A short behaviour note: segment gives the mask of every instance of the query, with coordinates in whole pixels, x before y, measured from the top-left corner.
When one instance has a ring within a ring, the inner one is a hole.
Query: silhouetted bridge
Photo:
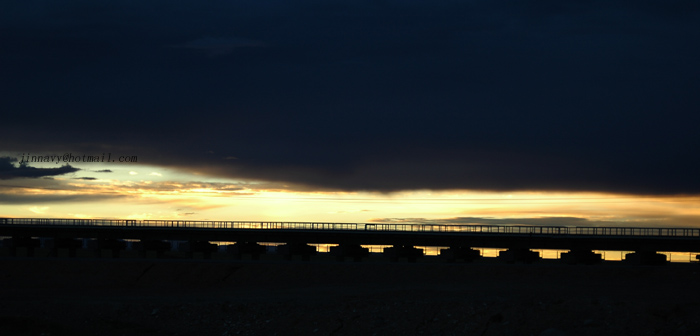
[[[414,260],[422,256],[424,252],[415,246],[438,246],[450,248],[441,251],[441,256],[449,260],[472,260],[478,258],[478,252],[472,248],[505,248],[500,257],[505,260],[530,262],[538,259],[538,254],[530,249],[546,249],[571,250],[561,258],[569,263],[592,263],[600,261],[600,255],[591,251],[598,250],[635,251],[626,258],[641,263],[664,263],[665,256],[655,252],[700,252],[700,229],[692,228],[592,227],[536,226],[403,224],[279,222],[219,221],[69,219],[0,218],[0,237],[7,237],[2,244],[6,255],[30,254],[37,251],[51,255],[60,250],[74,256],[77,250],[108,251],[114,256],[126,248],[123,240],[129,240],[134,251],[141,251],[141,255],[159,256],[173,247],[168,242],[185,242],[179,245],[185,251],[208,257],[221,252],[212,242],[237,243],[228,246],[223,252],[234,256],[249,256],[256,259],[265,252],[265,247],[258,244],[265,242],[283,243],[278,252],[283,255],[307,257],[315,252],[315,248],[307,244],[339,244],[330,251],[335,257],[361,259],[369,254],[361,245],[387,245],[394,246],[384,250],[384,254],[392,259],[404,258]]]

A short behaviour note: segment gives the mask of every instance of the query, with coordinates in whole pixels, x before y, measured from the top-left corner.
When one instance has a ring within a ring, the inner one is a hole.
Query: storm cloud
[[[102,153],[105,148],[119,148],[126,155],[138,155],[139,162],[205,172],[213,175],[302,185],[321,189],[391,191],[413,189],[528,190],[593,191],[645,194],[700,194],[700,138],[696,133],[700,120],[700,4],[696,1],[438,1],[218,1],[198,4],[180,1],[122,2],[66,0],[0,3],[0,63],[13,65],[5,69],[0,87],[4,94],[0,150]]]
[[[13,164],[18,161],[16,158],[6,157],[0,157],[0,180],[20,178],[37,178],[41,177],[62,175],[76,172],[80,170],[80,169],[67,165],[55,168],[40,168],[32,167],[25,163],[20,163],[18,167]]]

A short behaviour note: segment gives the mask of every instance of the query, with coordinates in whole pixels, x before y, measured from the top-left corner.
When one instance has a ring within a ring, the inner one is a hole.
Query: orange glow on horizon
[[[180,175],[151,167],[142,168],[143,173],[130,174],[140,169],[130,167],[124,169],[118,177],[88,179],[59,177],[50,179],[18,179],[1,185],[0,197],[0,215],[12,217],[97,218],[279,221],[332,222],[433,222],[459,224],[472,218],[476,221],[486,222],[497,219],[519,221],[557,219],[568,220],[572,223],[618,226],[661,226],[700,227],[700,196],[641,196],[598,193],[532,192],[492,192],[457,190],[444,191],[420,190],[389,193],[334,191],[317,191],[261,181],[202,181],[207,176],[197,175]],[[153,174],[157,170],[164,173]]]

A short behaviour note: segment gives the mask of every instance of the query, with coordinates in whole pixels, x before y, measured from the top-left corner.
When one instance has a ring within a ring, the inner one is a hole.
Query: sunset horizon
[[[697,335],[700,295],[697,291],[700,239],[700,1],[694,0],[443,0],[241,0],[181,1],[34,0],[0,2],[0,326],[6,335],[392,335]]]

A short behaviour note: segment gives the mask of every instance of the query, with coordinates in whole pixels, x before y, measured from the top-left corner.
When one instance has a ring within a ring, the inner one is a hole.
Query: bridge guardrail
[[[424,224],[359,223],[290,222],[219,221],[149,220],[113,219],[64,219],[42,218],[0,218],[0,225],[38,225],[89,226],[144,227],[192,228],[215,229],[261,229],[296,230],[370,231],[395,232],[439,232],[462,233],[490,233],[513,234],[549,235],[625,236],[672,237],[700,237],[700,228],[660,228],[638,227],[581,227],[547,226],[505,225],[486,225],[472,224],[458,225]]]

